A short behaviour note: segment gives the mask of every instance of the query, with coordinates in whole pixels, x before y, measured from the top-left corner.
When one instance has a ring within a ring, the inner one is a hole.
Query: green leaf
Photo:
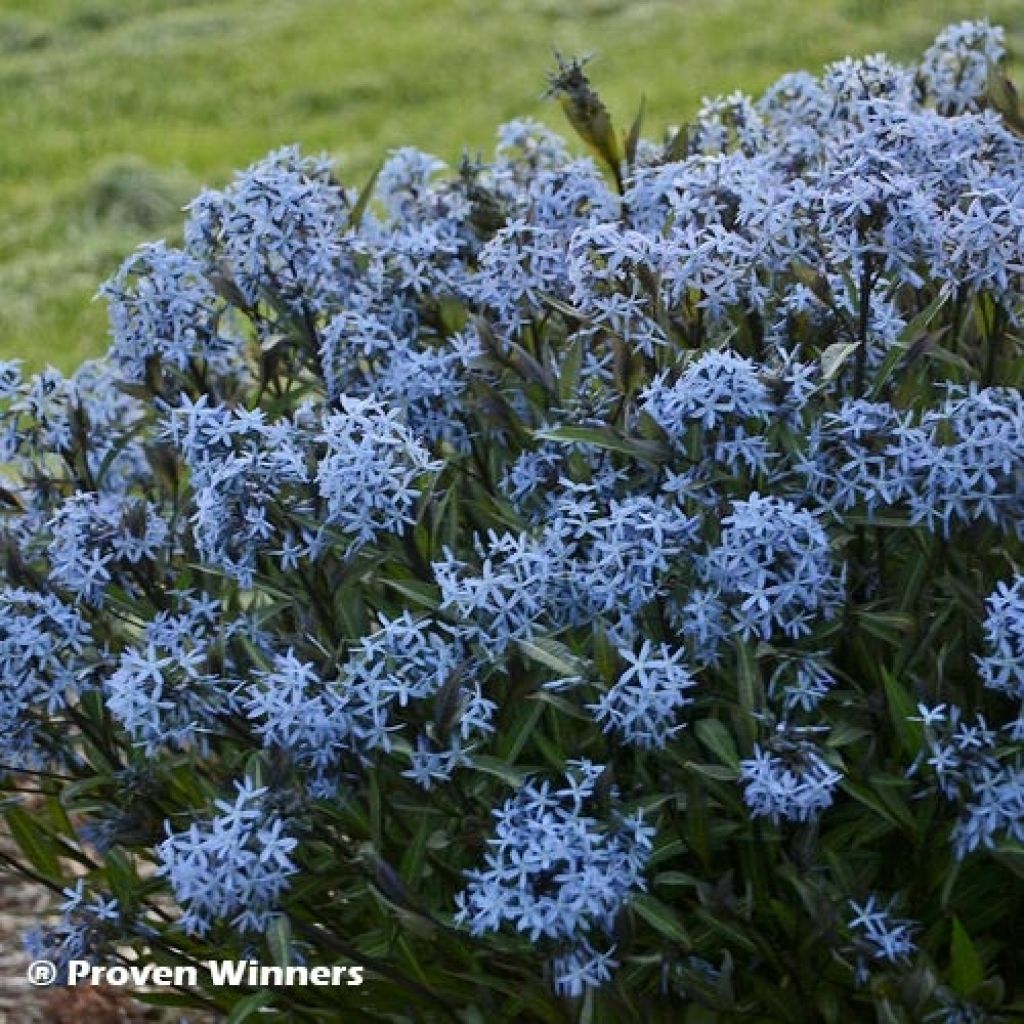
[[[838,342],[828,346],[822,353],[819,360],[821,371],[821,382],[826,383],[835,378],[845,364],[853,355],[860,346],[860,342]]]
[[[736,676],[740,714],[739,719],[740,738],[744,749],[752,749],[756,736],[756,719],[763,710],[763,687],[759,665],[751,645],[737,638],[735,645],[736,653]]]
[[[647,865],[650,868],[666,860],[670,860],[685,853],[685,845],[680,838],[672,838],[657,845],[648,858]],[[645,814],[651,809],[651,805],[645,802],[642,806]],[[670,795],[668,799],[675,799],[674,795]]]
[[[12,837],[32,868],[48,879],[58,881],[62,879],[62,870],[51,841],[44,830],[36,820],[19,807],[10,807],[3,813]]]
[[[961,996],[967,998],[984,980],[984,967],[980,957],[969,935],[956,916],[952,921],[950,978],[953,989]]]
[[[236,1004],[225,1019],[225,1024],[241,1024],[262,1009],[270,1005],[276,993],[265,989],[245,997]]]
[[[723,915],[711,913],[703,907],[695,908],[695,913],[713,935],[720,936],[731,944],[750,953],[755,952],[757,948],[755,943],[743,932],[725,920]]]
[[[592,653],[593,661],[592,666],[597,679],[601,680],[610,685],[616,682],[620,674],[620,658],[616,647],[610,640],[606,631],[598,620],[594,622]]]
[[[421,878],[425,853],[428,839],[431,833],[431,821],[426,817],[421,817],[416,832],[408,844],[400,862],[399,870],[401,875],[414,890],[418,888]]]
[[[557,672],[562,677],[578,677],[585,673],[586,663],[578,658],[561,642],[548,638],[536,638],[532,640],[520,640],[516,642],[517,648],[524,657]]]
[[[1005,840],[997,844],[996,849],[990,853],[992,857],[1019,878],[1024,879],[1024,845]]]
[[[890,712],[897,737],[904,753],[913,756],[920,751],[923,741],[923,727],[921,723],[909,720],[916,714],[916,706],[908,691],[888,672],[882,667],[881,672]]]
[[[290,920],[285,914],[275,914],[271,919],[266,932],[267,943],[275,965],[285,967],[290,966],[292,962],[292,934]]]
[[[563,402],[567,402],[578,394],[580,385],[580,376],[582,368],[583,348],[582,339],[578,338],[569,348],[561,363],[558,376],[559,392]]]
[[[104,865],[109,885],[112,893],[124,905],[130,905],[135,895],[138,884],[138,877],[127,858],[126,854],[115,847],[107,852]]]
[[[656,886],[679,886],[691,888],[695,888],[699,883],[699,879],[692,875],[678,871],[666,871],[655,875],[652,883]]]
[[[688,781],[686,812],[684,818],[686,829],[686,837],[689,845],[701,860],[703,867],[708,868],[710,859],[709,853],[708,830],[707,797],[705,788],[692,773]]]
[[[374,850],[382,849],[383,838],[382,833],[382,802],[380,790],[380,773],[370,772],[368,783],[368,817],[370,829],[370,837]]]
[[[704,764],[688,761],[685,766],[690,770],[694,771],[707,778],[717,781],[732,782],[736,780],[738,776],[738,768],[733,768],[721,765]]]
[[[722,763],[728,766],[735,771],[739,770],[740,758],[731,735],[725,725],[719,719],[703,719],[694,724],[694,730],[699,740],[719,757]]]
[[[858,801],[871,809],[894,828],[907,830],[913,833],[917,831],[917,824],[903,803],[875,785],[868,786],[854,781],[847,777],[840,784],[843,789]]]
[[[671,137],[666,145],[665,154],[665,161],[673,163],[683,159],[687,155],[689,147],[689,125],[684,125],[673,128]]]
[[[892,346],[878,370],[868,394],[869,399],[876,400],[881,394],[886,384],[893,374],[898,364],[906,353],[909,346],[928,325],[933,317],[946,300],[945,295],[939,295],[903,329],[899,338]]]
[[[837,749],[855,742],[860,739],[870,736],[874,734],[872,729],[862,725],[858,725],[844,720],[838,720],[825,741],[825,746]]]
[[[473,768],[498,778],[510,785],[517,788],[523,785],[528,773],[515,767],[507,762],[488,755],[474,755],[472,759]]]
[[[385,585],[389,586],[413,602],[432,611],[436,611],[440,605],[440,598],[438,588],[431,584],[416,580],[399,580],[389,578],[381,580]]]
[[[903,612],[910,612],[915,605],[929,577],[932,568],[928,548],[915,550],[910,562],[909,569],[905,568],[901,576],[899,610]]]
[[[553,707],[561,714],[585,722],[592,723],[593,719],[591,715],[565,698],[546,689],[538,689],[528,695],[526,699]]]
[[[544,704],[540,702],[532,702],[527,708],[519,710],[521,719],[516,727],[507,731],[507,744],[500,751],[505,759],[511,763],[515,762],[532,733],[544,710]]]
[[[49,820],[53,827],[53,835],[58,836],[64,836],[73,839],[76,835],[74,826],[69,817],[63,802],[56,793],[47,796],[45,803]]]
[[[639,107],[626,139],[625,146],[625,156],[627,164],[632,170],[636,162],[636,157],[641,135],[646,106],[646,98],[641,96]]]
[[[590,323],[590,316],[579,309],[553,295],[545,293],[540,293],[539,297],[541,301],[552,309],[568,319],[586,323]]]
[[[259,788],[265,786],[266,772],[266,761],[262,752],[254,751],[247,758],[245,764],[244,773],[245,777],[249,779],[255,787]]]
[[[858,624],[864,631],[888,644],[897,645],[903,636],[913,631],[915,624],[915,620],[911,615],[897,612],[875,612],[859,611],[854,614]]]
[[[356,200],[349,213],[346,226],[350,229],[358,229],[361,223],[368,205],[372,198],[376,181],[383,167],[384,161],[382,160],[375,167],[365,185],[360,191]]]
[[[689,949],[692,945],[691,940],[674,910],[655,897],[648,894],[639,894],[632,899],[630,905],[637,915],[663,936]]]
[[[564,426],[534,432],[535,439],[575,444],[584,444],[622,453],[630,457],[653,463],[661,463],[667,461],[672,455],[667,446],[658,441],[635,438],[628,438],[618,434],[611,427],[586,427]]]

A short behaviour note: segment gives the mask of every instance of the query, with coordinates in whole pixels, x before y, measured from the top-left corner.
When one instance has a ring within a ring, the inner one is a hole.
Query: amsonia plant
[[[982,22],[948,27],[913,68],[871,55],[784,77],[757,100],[738,94],[707,100],[692,124],[660,142],[618,132],[579,62],[560,62],[550,84],[592,157],[528,120],[502,126],[494,158],[445,166],[414,149],[395,151],[362,191],[340,183],[330,162],[285,147],[189,205],[183,246],[145,245],[101,288],[113,325],[109,354],[68,377],[1,366],[0,703],[3,816],[22,853],[4,861],[64,898],[28,940],[36,957],[185,965],[212,959],[361,967],[365,983],[334,988],[193,988],[140,995],[151,1002],[293,1021],[1007,1022],[1024,1020],[1024,121],[999,73],[1004,33]]]

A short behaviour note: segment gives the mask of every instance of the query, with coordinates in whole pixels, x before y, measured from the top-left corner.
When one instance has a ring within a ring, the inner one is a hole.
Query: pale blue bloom
[[[847,924],[854,938],[858,953],[857,980],[864,985],[870,974],[868,959],[894,965],[906,965],[918,948],[911,935],[920,927],[915,921],[895,917],[892,913],[895,899],[886,907],[882,906],[878,897],[870,893],[862,905],[850,899],[851,916]]]
[[[642,815],[616,815],[609,821],[598,820],[587,809],[604,768],[587,761],[568,762],[565,787],[556,790],[549,781],[529,781],[494,813],[496,834],[489,840],[484,868],[467,872],[468,886],[457,898],[456,920],[477,936],[509,924],[535,942],[544,939],[570,944],[570,952],[555,960],[556,983],[567,992],[578,992],[581,987],[600,981],[612,966],[608,954],[595,951],[591,937],[608,931],[619,909],[627,904],[632,893],[645,888],[644,868],[652,849],[653,828],[644,824]]]
[[[56,595],[36,593],[26,589],[7,586],[0,589],[0,760],[13,767],[36,768],[54,759],[62,760],[66,753],[51,749],[45,739],[44,723],[92,687],[85,654],[92,641],[92,631],[80,610],[61,601]]]
[[[765,747],[755,745],[754,756],[741,762],[741,780],[744,787],[744,799],[753,817],[767,816],[775,823],[784,820],[799,822],[813,822],[833,803],[835,790],[843,775],[828,765],[817,748],[807,740],[790,738],[781,732]]]
[[[692,700],[685,692],[696,684],[682,659],[684,652],[664,644],[656,645],[645,639],[638,652],[628,649],[619,649],[619,655],[628,665],[614,685],[602,695],[597,703],[588,706],[604,731],[619,733],[626,742],[643,749],[662,748],[684,727],[678,715]]]
[[[374,400],[342,397],[341,411],[326,416],[315,440],[324,447],[315,472],[316,485],[325,507],[325,521],[349,535],[358,546],[371,542],[384,533],[399,533],[415,522],[414,511],[423,483],[441,467],[402,421],[397,410],[387,409]]]
[[[986,686],[1003,692],[1024,702],[1024,576],[1017,576],[1011,584],[1000,582],[986,600],[986,617],[984,622],[986,654],[977,659],[982,678]]]
[[[192,364],[205,364],[216,373],[225,373],[229,368],[239,343],[222,335],[219,323],[224,304],[205,275],[203,265],[187,253],[159,242],[141,246],[101,288],[99,292],[109,303],[112,342],[108,356],[127,380],[144,381],[150,360],[160,360],[184,372]]]
[[[185,831],[175,831],[169,821],[165,823],[167,838],[156,846],[158,876],[166,876],[176,900],[186,910],[178,923],[190,935],[206,936],[217,923],[229,924],[240,931],[264,931],[298,868],[291,856],[298,842],[288,834],[285,820],[266,809],[267,788],[254,786],[249,778],[235,784],[237,794],[234,800],[217,799],[214,804],[218,815],[191,823]]]
[[[982,105],[988,86],[990,72],[1005,55],[1005,33],[1001,27],[990,25],[986,20],[953,23],[940,32],[931,46],[926,50],[921,63],[921,74],[930,98],[939,110],[948,114],[956,114],[979,109]]]
[[[829,620],[837,613],[844,595],[844,569],[835,565],[828,536],[817,516],[775,496],[762,496],[754,492],[746,500],[733,502],[731,512],[723,518],[720,542],[700,559],[700,574],[723,603],[741,635],[767,640],[777,633],[794,638],[807,634],[816,620]]]
[[[25,933],[24,942],[27,951],[33,960],[46,959],[57,966],[57,983],[66,985],[68,968],[72,960],[85,960],[95,963],[101,952],[108,952],[123,932],[126,922],[120,903],[115,897],[98,893],[89,898],[85,879],[79,878],[74,886],[63,889],[64,900],[58,906],[59,916],[56,922],[38,926]]]

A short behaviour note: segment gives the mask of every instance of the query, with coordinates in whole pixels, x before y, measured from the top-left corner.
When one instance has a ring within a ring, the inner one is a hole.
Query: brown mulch
[[[0,1024],[142,1024],[149,1020],[142,1009],[123,993],[106,988],[47,988],[30,985],[25,977],[30,958],[23,947],[22,934],[48,915],[52,906],[52,894],[45,888],[6,870],[0,870]],[[0,831],[0,848],[14,855],[19,853],[9,838]]]
[[[54,895],[47,889],[4,868],[0,868],[0,1024],[163,1024],[180,1019],[180,1014],[141,1005],[125,990],[96,986],[78,988],[33,986],[27,981],[26,972],[31,959],[23,947],[22,934],[52,914]],[[0,849],[16,857],[20,853],[0,824]],[[196,1024],[212,1021],[211,1017],[205,1013],[188,1012],[188,1019]]]

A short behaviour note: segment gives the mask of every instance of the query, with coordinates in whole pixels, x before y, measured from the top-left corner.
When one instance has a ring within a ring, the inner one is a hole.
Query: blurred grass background
[[[648,97],[647,135],[690,118],[702,96],[740,88],[756,93],[786,70],[818,70],[828,60],[882,50],[897,59],[914,60],[946,22],[984,15],[1008,28],[1013,52],[1024,47],[1024,0],[428,0],[0,0],[0,356],[68,369],[106,346],[106,316],[101,304],[89,302],[99,283],[142,239],[180,237],[181,207],[203,184],[218,185],[266,151],[291,141],[338,157],[343,180],[360,185],[387,150],[409,143],[454,162],[464,146],[489,152],[500,121],[531,115],[563,130],[561,112],[540,98],[555,47],[570,55],[595,52],[592,76],[621,126],[630,122],[642,93]]]

